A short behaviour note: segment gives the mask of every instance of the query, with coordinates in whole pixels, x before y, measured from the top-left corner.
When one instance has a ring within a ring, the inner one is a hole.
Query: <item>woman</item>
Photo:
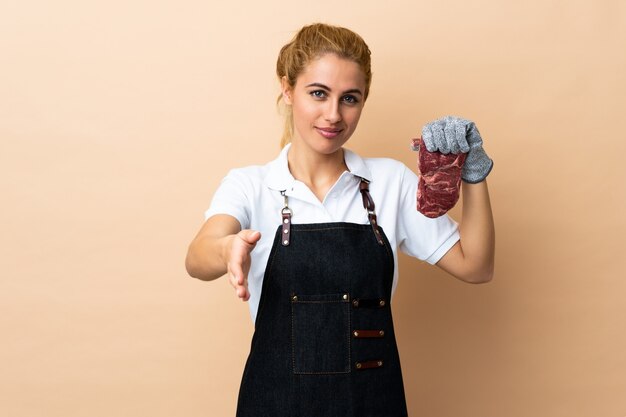
[[[344,28],[318,24],[303,27],[289,44],[283,47],[277,60],[277,74],[281,84],[280,102],[286,106],[285,129],[280,156],[266,165],[231,170],[216,192],[205,223],[189,247],[186,264],[190,276],[209,281],[226,274],[240,299],[249,302],[255,328],[251,350],[242,378],[237,416],[407,416],[406,405],[389,301],[397,280],[397,249],[437,266],[465,282],[484,283],[492,278],[494,255],[494,228],[485,178],[493,165],[483,150],[481,137],[472,122],[456,118],[441,119],[424,126],[423,135],[429,151],[469,152],[463,171],[463,220],[460,226],[446,215],[432,220],[415,211],[417,177],[401,163],[388,159],[363,159],[343,147],[356,128],[369,91],[371,77],[369,49],[360,36]]]

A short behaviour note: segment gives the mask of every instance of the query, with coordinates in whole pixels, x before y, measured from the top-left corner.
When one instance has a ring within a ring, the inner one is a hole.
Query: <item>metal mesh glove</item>
[[[493,166],[493,162],[487,155],[482,146],[482,139],[478,130],[474,122],[462,118],[451,116],[448,116],[429,123],[422,128],[422,136],[427,149],[430,152],[438,151],[444,154],[453,153],[453,154],[464,153],[468,153],[467,158],[463,166],[461,177],[465,182],[472,183],[477,183],[482,181],[487,177]]]

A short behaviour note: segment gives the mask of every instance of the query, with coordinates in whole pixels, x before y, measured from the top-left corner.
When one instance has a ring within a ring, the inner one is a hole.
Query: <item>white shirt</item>
[[[292,219],[293,224],[336,222],[369,223],[359,189],[360,177],[370,181],[370,193],[375,204],[378,221],[391,244],[395,264],[392,293],[397,286],[398,276],[397,247],[409,255],[434,265],[459,239],[458,224],[446,215],[433,219],[427,217],[416,211],[416,197],[418,177],[401,162],[385,158],[362,158],[355,153],[344,148],[344,160],[349,170],[343,173],[321,202],[305,184],[295,179],[289,171],[287,157],[290,147],[288,143],[276,159],[263,166],[252,166],[231,170],[223,180],[214,195],[210,207],[205,213],[205,219],[217,214],[227,214],[236,218],[243,229],[253,229],[261,232],[261,238],[251,254],[251,268],[248,275],[249,307],[254,322],[261,294],[264,272],[276,231],[281,222],[281,211],[285,202],[279,191],[285,190],[293,214]]]

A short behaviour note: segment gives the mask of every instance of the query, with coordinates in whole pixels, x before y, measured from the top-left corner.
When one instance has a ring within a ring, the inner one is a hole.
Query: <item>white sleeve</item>
[[[460,238],[458,230],[458,224],[446,214],[437,218],[428,218],[416,210],[416,196],[418,181],[418,176],[405,166],[402,182],[398,214],[397,231],[398,243],[401,251],[409,255],[432,264],[436,263]]]
[[[245,174],[239,169],[235,169],[230,171],[227,175],[221,182],[213,197],[209,208],[205,213],[205,220],[216,214],[226,214],[235,217],[239,222],[242,229],[246,229],[250,228],[250,202],[249,198],[251,185],[249,180]]]

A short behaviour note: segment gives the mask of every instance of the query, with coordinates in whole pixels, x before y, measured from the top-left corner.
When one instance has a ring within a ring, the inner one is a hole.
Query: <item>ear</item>
[[[281,77],[281,88],[282,96],[284,101],[287,105],[291,105],[292,103],[292,98],[291,96],[293,91],[291,86],[289,84],[285,76]]]

